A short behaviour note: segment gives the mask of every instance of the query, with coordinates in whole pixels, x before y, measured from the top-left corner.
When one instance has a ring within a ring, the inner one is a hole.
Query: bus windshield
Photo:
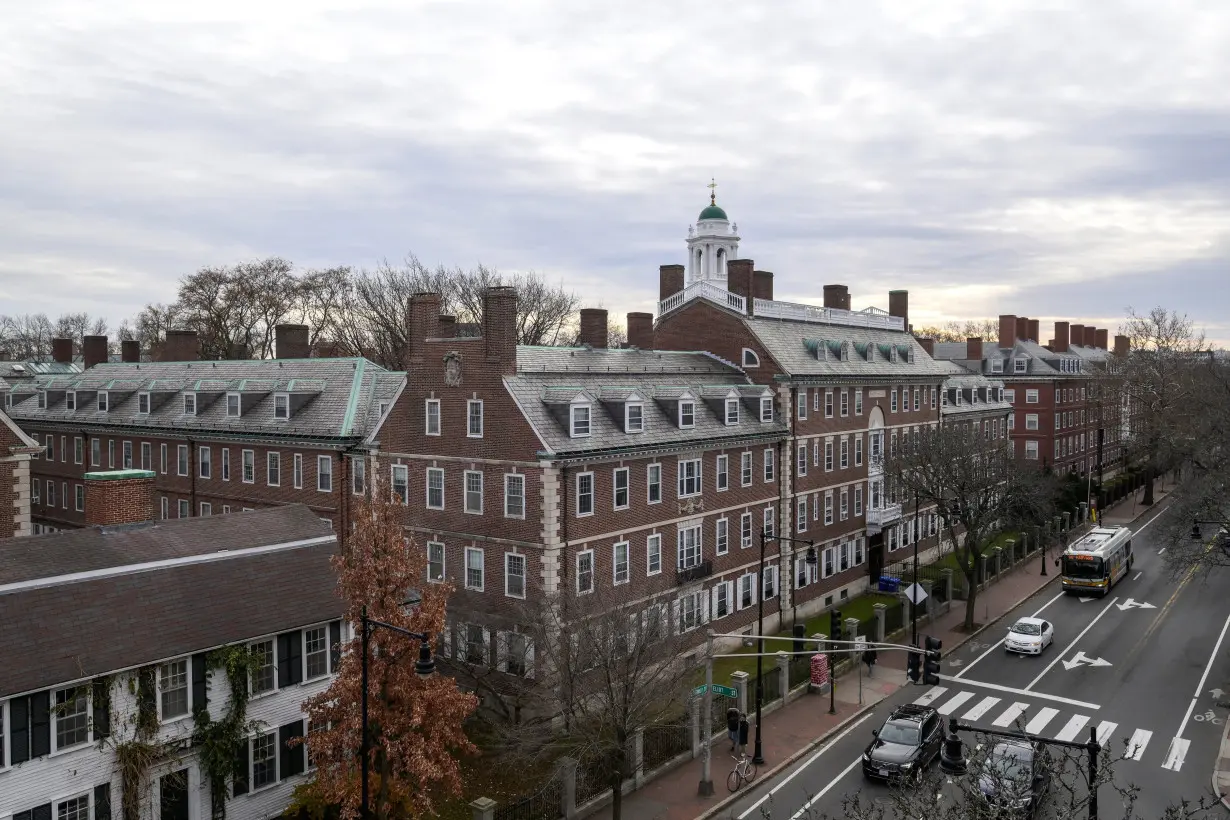
[[[1099,579],[1104,577],[1104,562],[1102,558],[1093,556],[1085,557],[1079,557],[1064,555],[1062,571],[1063,575],[1070,578],[1085,579]]]

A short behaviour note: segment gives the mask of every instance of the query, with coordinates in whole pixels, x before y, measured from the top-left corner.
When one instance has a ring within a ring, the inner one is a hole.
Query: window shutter
[[[498,671],[508,672],[508,647],[507,634],[501,631],[496,633],[496,666]]]
[[[677,599],[671,603],[671,622],[667,634],[676,633],[680,631],[680,601]]]
[[[278,687],[282,688],[302,682],[302,631],[296,631],[280,634],[277,639],[278,649]]]
[[[111,820],[111,806],[110,783],[105,783],[95,787],[94,792],[94,820]]]
[[[330,672],[336,674],[340,666],[341,648],[341,621],[332,621],[329,625],[330,657]]]
[[[531,680],[534,676],[534,644],[532,638],[527,638],[526,642],[525,659],[525,677]]]
[[[207,661],[204,652],[191,656],[191,700],[193,713],[208,712],[207,675]]]
[[[31,820],[51,820],[52,816],[52,804],[48,803],[34,808],[30,811]]]
[[[719,605],[719,591],[722,586],[721,582],[710,590],[710,600],[711,604],[710,608],[715,618],[720,617],[718,613]]]
[[[51,750],[50,717],[50,690],[30,695],[30,748],[31,758],[35,758],[49,754]]]
[[[237,743],[232,776],[232,796],[239,796],[247,793],[249,786],[249,758],[250,752],[249,743],[246,739]]]
[[[13,820],[31,820],[32,815],[32,811],[28,810],[27,811],[19,812],[13,815]]]
[[[15,765],[30,760],[30,697],[11,699],[9,706],[10,738],[11,763]],[[0,743],[4,739],[0,735]]]
[[[482,631],[483,637],[483,665],[490,665],[491,645],[491,633],[485,626]]]
[[[732,613],[736,611],[736,585],[734,581],[726,581],[724,583],[727,589],[727,608],[728,614]]]
[[[706,595],[702,594],[697,597],[697,603],[699,610],[699,622],[703,624],[708,622],[710,617],[710,598]]]
[[[93,719],[93,736],[96,741],[110,736],[110,680],[103,678],[93,680],[91,688],[92,709]]]
[[[289,745],[293,739],[304,736],[303,720],[299,720],[283,726],[279,730],[279,741],[281,745],[279,752],[279,760],[280,778],[284,780],[295,775],[302,774],[305,768],[304,759],[305,748],[303,744],[293,746]]]

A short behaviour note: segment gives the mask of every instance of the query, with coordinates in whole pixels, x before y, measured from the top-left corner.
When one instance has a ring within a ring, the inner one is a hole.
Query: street
[[[889,787],[864,781],[860,765],[861,753],[894,706],[912,702],[934,706],[941,714],[983,727],[1010,728],[1023,726],[1027,732],[1045,738],[1085,740],[1092,726],[1101,742],[1128,759],[1116,763],[1116,782],[1141,787],[1135,813],[1147,820],[1159,817],[1167,805],[1211,794],[1210,774],[1218,753],[1226,709],[1216,705],[1230,669],[1226,656],[1230,609],[1221,572],[1201,579],[1172,579],[1165,571],[1147,524],[1137,527],[1133,543],[1135,566],[1103,599],[1085,599],[1062,593],[1056,580],[987,631],[944,658],[938,687],[906,686],[795,765],[769,781],[756,784],[721,816],[746,820],[767,815],[785,820],[803,815],[841,817],[843,797],[863,789],[870,800],[889,796]],[[1030,614],[1055,624],[1055,642],[1038,657],[1006,653],[1002,640],[1016,619]],[[1117,802],[1110,786],[1100,792],[1103,801]]]

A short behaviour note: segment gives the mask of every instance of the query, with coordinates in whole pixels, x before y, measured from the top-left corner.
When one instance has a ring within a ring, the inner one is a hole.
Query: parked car
[[[1050,756],[1044,745],[1038,741],[1006,740],[997,743],[979,765],[978,777],[979,793],[984,801],[1003,812],[1032,818],[1044,799],[1050,784]]]
[[[862,768],[865,778],[889,782],[919,782],[927,766],[938,757],[943,738],[942,721],[937,711],[930,707],[908,704],[895,708],[881,728],[873,731],[874,739],[865,750],[862,759]]]
[[[1039,654],[1054,641],[1054,628],[1051,623],[1042,619],[1031,617],[1023,617],[1010,627],[1005,643],[1005,649],[1010,652],[1017,652],[1027,654]]]

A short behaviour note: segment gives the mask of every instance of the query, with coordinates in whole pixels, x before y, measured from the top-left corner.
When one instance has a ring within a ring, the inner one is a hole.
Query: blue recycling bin
[[[879,582],[878,591],[888,593],[897,593],[900,585],[900,578],[887,576],[881,576]]]

